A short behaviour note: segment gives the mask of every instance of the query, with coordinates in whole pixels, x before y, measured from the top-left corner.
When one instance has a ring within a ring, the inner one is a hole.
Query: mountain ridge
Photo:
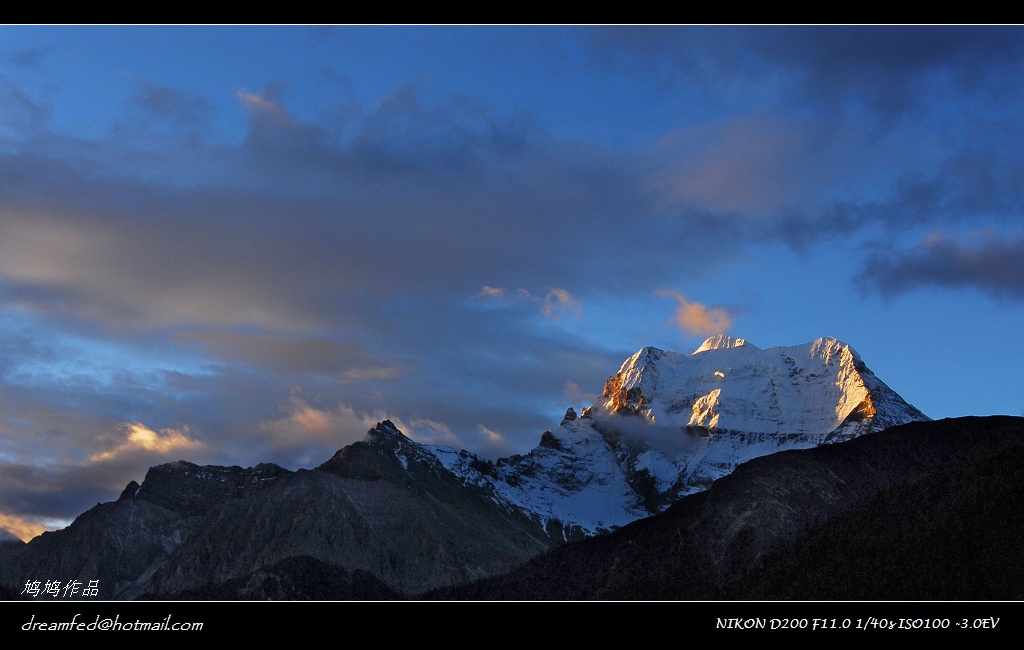
[[[1024,418],[1009,416],[966,417],[907,423],[836,445],[786,451],[750,460],[703,492],[686,496],[658,515],[640,519],[612,533],[553,548],[506,574],[428,595],[424,598],[484,600],[772,600],[1019,599],[1022,594],[1019,542],[1024,526],[1018,510],[1024,482],[1019,462],[1024,454]],[[998,522],[979,518],[977,514],[1000,517]]]
[[[891,424],[927,418],[872,374],[849,345],[827,337],[803,345],[762,350],[740,338],[712,337],[690,356],[646,347],[626,360],[606,384],[601,398],[578,414],[570,407],[556,429],[542,433],[539,444],[527,454],[490,461],[464,450],[415,443],[387,419],[315,468],[292,471],[267,463],[250,468],[195,465],[184,460],[151,467],[142,483],[130,482],[116,501],[91,508],[65,530],[47,534],[0,556],[0,583],[18,587],[27,575],[56,573],[84,581],[100,579],[110,598],[124,599],[224,593],[305,597],[315,593],[294,582],[297,566],[333,566],[331,583],[351,594],[376,593],[398,598],[507,571],[552,546],[608,532],[666,510],[682,497],[699,492],[755,456],[849,440]],[[749,431],[734,428],[760,422]]]
[[[761,349],[742,339],[720,335],[709,338],[691,355],[645,347],[627,359],[605,383],[601,398],[578,414],[570,407],[557,428],[543,434],[537,447],[526,454],[488,464],[470,453],[439,446],[429,447],[443,464],[467,483],[493,490],[499,500],[528,511],[543,527],[560,529],[568,540],[604,532],[658,512],[682,496],[702,490],[742,462],[764,454],[843,441],[890,426],[929,419],[874,375],[851,346],[827,336],[803,345]]]

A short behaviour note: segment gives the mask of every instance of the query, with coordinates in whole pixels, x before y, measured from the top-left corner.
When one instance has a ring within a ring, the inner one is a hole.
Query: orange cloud
[[[199,447],[203,444],[188,437],[188,427],[181,431],[170,429],[163,429],[159,433],[137,422],[123,424],[121,430],[126,433],[126,440],[112,449],[92,455],[89,459],[93,462],[99,462],[109,460],[133,451],[146,451],[162,454],[181,449],[193,449]]]
[[[367,431],[378,421],[375,416],[357,413],[352,407],[344,404],[338,404],[335,408],[321,409],[309,404],[297,396],[292,396],[288,402],[286,416],[276,420],[260,422],[260,431],[270,435],[276,445],[286,447],[316,442],[334,441],[338,444],[346,444],[362,439]]]
[[[0,513],[0,527],[26,542],[30,541],[35,537],[45,532],[62,529],[70,525],[73,520],[35,516],[22,517],[15,515]],[[0,533],[0,538],[4,537]]]
[[[22,518],[7,515],[0,513],[0,528],[3,528],[24,541],[27,541],[48,529],[40,524],[34,523]]]
[[[287,114],[279,104],[263,96],[239,90],[235,92],[242,105],[249,110],[257,113],[270,116],[284,123],[288,123],[289,121]]]
[[[520,288],[514,291],[510,291],[500,287],[492,287],[485,284],[475,298],[484,299],[490,298],[510,302],[521,299],[532,301],[537,300],[526,289]]]
[[[655,292],[655,296],[675,298],[678,302],[679,307],[670,322],[692,335],[710,335],[723,333],[732,326],[732,317],[725,309],[717,307],[709,307],[699,303],[690,301],[680,293],[675,291],[662,289]]]
[[[492,444],[505,443],[505,437],[500,433],[488,428],[481,424],[477,424],[478,431],[485,437],[488,442]]]

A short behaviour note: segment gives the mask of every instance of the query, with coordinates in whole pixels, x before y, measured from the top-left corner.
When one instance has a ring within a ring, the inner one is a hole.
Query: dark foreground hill
[[[640,520],[611,534],[561,546],[535,558],[508,574],[429,595],[438,599],[569,600],[581,599],[800,600],[1020,600],[1024,595],[1024,442],[1024,417],[971,417],[907,424],[836,445],[780,453],[747,462],[702,493],[684,498],[660,515]]]

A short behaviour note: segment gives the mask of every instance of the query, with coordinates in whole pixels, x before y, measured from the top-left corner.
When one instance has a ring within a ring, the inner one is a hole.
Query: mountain
[[[928,419],[873,374],[850,346],[832,338],[821,338],[805,345],[760,349],[741,339],[720,335],[709,338],[691,355],[645,347],[626,360],[605,384],[602,398],[579,415],[570,407],[558,428],[543,434],[539,446],[527,454],[489,463],[467,452],[438,447],[430,448],[446,467],[469,484],[493,491],[500,501],[526,511],[551,534],[569,540],[608,531],[663,510],[679,498],[702,490],[743,462],[762,455],[844,441],[894,425]]]
[[[506,572],[553,546],[607,532],[663,511],[684,496],[703,491],[753,457],[850,440],[895,424],[928,419],[879,380],[848,345],[827,337],[801,346],[760,349],[738,338],[712,337],[690,356],[646,347],[630,357],[606,383],[601,399],[577,415],[574,409],[527,454],[491,461],[462,450],[417,444],[386,420],[315,469],[291,471],[266,463],[252,468],[205,466],[180,461],[151,468],[141,484],[131,481],[116,501],[95,506],[63,529],[0,552],[0,585],[21,588],[26,576],[61,576],[86,583],[97,579],[104,599],[176,598],[379,599],[406,597]],[[301,579],[307,570],[320,578]]]
[[[25,542],[20,538],[4,528],[0,527],[0,547],[1,547],[7,544],[12,544],[19,545]]]
[[[493,502],[486,494],[462,484],[426,451],[386,421],[371,430],[366,440],[346,447],[316,469],[292,472],[268,463],[253,468],[200,466],[181,461],[151,468],[141,485],[131,482],[117,501],[98,505],[78,517],[68,528],[42,535],[0,557],[0,584],[21,589],[27,576],[60,576],[65,580],[98,581],[102,599],[175,598],[395,598],[508,570],[550,546],[552,542],[534,522]],[[307,582],[296,582],[296,574],[315,566]]]
[[[1019,600],[1024,597],[1024,565],[1020,562],[1024,520],[1019,509],[1024,490],[1024,418],[993,415],[911,423],[835,445],[777,453],[749,461],[702,492],[682,498],[659,515],[637,521],[614,532],[553,548],[505,575],[431,594],[425,598],[483,600],[780,600]]]

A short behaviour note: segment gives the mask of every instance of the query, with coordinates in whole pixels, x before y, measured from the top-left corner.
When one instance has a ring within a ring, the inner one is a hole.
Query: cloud
[[[564,386],[563,395],[572,405],[582,405],[588,406],[597,402],[600,397],[598,393],[583,391],[575,381],[567,380]]]
[[[664,167],[656,172],[654,185],[662,189],[673,202],[694,205],[723,214],[743,212],[761,214],[778,206],[803,204],[805,197],[799,195],[803,188],[814,184],[804,171],[812,173],[816,171],[808,162],[813,158],[814,147],[804,141],[808,134],[779,118],[755,115],[728,119],[709,125],[702,125],[675,132],[662,139],[658,146],[658,153],[669,158]]]
[[[152,119],[163,120],[175,125],[195,129],[206,129],[215,114],[214,105],[204,97],[197,94],[143,80],[137,83],[137,92],[131,100],[132,104],[143,111]]]
[[[818,255],[834,247],[840,275],[852,272],[871,245],[883,241],[861,278],[889,295],[921,286],[975,286],[1006,299],[1021,295],[1012,277],[1020,239],[915,245],[926,231],[1020,228],[1022,163],[1019,74],[1003,75],[1021,61],[1020,29],[893,29],[877,35],[852,28],[641,28],[570,29],[590,44],[598,74],[586,80],[608,95],[635,101],[591,102],[584,93],[563,113],[554,113],[550,50],[522,58],[545,66],[544,75],[510,67],[545,104],[488,105],[421,78],[388,76],[370,89],[355,71],[351,84],[305,80],[251,86],[219,100],[230,79],[201,95],[189,89],[199,81],[131,81],[110,104],[119,114],[90,113],[89,136],[78,136],[65,118],[75,106],[15,70],[0,82],[0,349],[2,459],[17,458],[21,470],[0,477],[18,505],[2,504],[4,512],[71,516],[140,479],[172,431],[204,446],[166,450],[199,462],[312,466],[384,418],[407,422],[410,437],[470,448],[524,453],[571,403],[587,405],[633,345],[653,343],[634,324],[650,306],[650,277],[665,286],[694,286],[749,251],[766,260],[765,272],[788,280],[793,269],[768,268],[780,243]],[[672,324],[691,334],[712,334],[730,327],[736,313],[663,291],[678,304]],[[557,64],[581,73],[578,49],[560,29],[542,32],[565,54]],[[104,437],[125,418],[148,423],[140,440]],[[641,104],[658,107],[650,122],[636,112]],[[54,484],[83,486],[80,493],[51,490]],[[55,463],[61,467],[46,475],[29,469]],[[551,327],[584,316],[578,327]]]
[[[287,415],[278,419],[261,422],[259,428],[261,432],[270,436],[271,445],[279,449],[291,449],[304,448],[313,445],[327,445],[323,448],[335,450],[365,438],[366,432],[385,417],[356,412],[353,407],[341,403],[329,408],[319,408],[306,402],[302,398],[292,395],[285,408]]]
[[[850,111],[891,124],[899,115],[930,109],[928,100],[935,91],[953,92],[961,96],[997,97],[1008,89],[1003,81],[1024,58],[1020,26],[747,26],[601,27],[578,30],[584,44],[591,46],[596,64],[631,71],[641,67],[646,76],[663,84],[692,85],[715,97],[766,98],[779,104],[803,102],[837,113]]]
[[[189,437],[189,430],[162,429],[159,433],[137,422],[123,424],[121,430],[125,435],[125,441],[108,450],[94,454],[89,458],[90,462],[97,463],[111,460],[121,456],[137,452],[145,452],[165,456],[173,452],[187,451],[193,452],[202,447],[202,443]]]
[[[0,75],[0,136],[24,136],[33,134],[38,129],[42,128],[49,115],[49,111],[32,99],[4,77]]]
[[[507,457],[510,453],[509,442],[505,435],[493,429],[482,424],[478,424],[477,427],[481,439],[475,441],[470,445],[460,444],[459,448],[467,448],[471,446],[476,454],[486,458],[494,458]]]
[[[496,302],[505,306],[511,306],[523,303],[539,306],[539,312],[542,316],[556,320],[561,320],[567,316],[575,320],[582,318],[584,310],[582,302],[573,297],[568,290],[560,288],[548,288],[543,298],[534,295],[526,289],[521,288],[511,291],[501,288],[492,287],[485,285],[475,297],[479,300]]]
[[[1017,236],[999,237],[989,232],[958,238],[935,232],[917,246],[908,250],[885,250],[877,252],[867,261],[858,277],[866,279],[885,296],[891,296],[925,286],[934,286],[950,288],[974,288],[995,298],[1019,300],[1024,299],[1024,238]]]
[[[732,324],[732,316],[726,309],[718,307],[709,307],[699,303],[690,301],[680,293],[670,290],[660,289],[655,292],[655,296],[672,298],[679,302],[679,307],[670,322],[691,335],[711,335],[725,332]]]
[[[460,449],[465,446],[462,440],[444,423],[421,418],[410,420],[407,435],[411,438],[423,444],[440,445],[449,445]]]
[[[64,526],[54,524],[58,522],[41,517],[23,517],[8,515],[0,513],[0,528],[3,528],[24,541],[28,541],[45,531]]]
[[[488,443],[493,444],[505,444],[505,439],[503,435],[481,424],[478,424],[477,429],[481,434],[483,434]]]
[[[924,108],[931,91],[937,87],[963,95],[996,93],[1004,74],[1024,60],[1020,29],[1016,27],[898,26],[872,28],[849,27],[783,28],[756,31],[755,36],[764,35],[760,50],[770,64],[782,64],[803,74],[803,96],[837,108],[852,101],[860,101],[878,113],[893,115]]]
[[[268,117],[283,124],[290,124],[291,120],[286,110],[280,102],[279,98],[284,86],[276,85],[268,87],[262,95],[240,90],[236,91],[236,95],[242,105],[248,110],[261,117]]]
[[[481,289],[479,294],[477,294],[477,298],[491,298],[504,299],[507,295],[507,291],[501,288],[496,288],[485,285]]]
[[[10,54],[6,57],[6,61],[15,66],[28,69],[34,69],[38,68],[48,53],[46,49],[42,48],[30,48]]]
[[[281,114],[282,110],[277,104],[262,96],[245,91],[239,90],[236,94],[240,102],[249,110],[272,114]]]
[[[176,336],[181,340],[198,342],[210,352],[224,359],[238,360],[243,359],[276,372],[334,374],[340,374],[351,379],[389,379],[401,374],[398,367],[375,364],[368,353],[360,346],[319,339],[213,331],[184,332]]]
[[[486,300],[492,299],[506,304],[514,302],[518,300],[535,301],[537,300],[528,290],[521,288],[511,291],[498,287],[492,287],[484,285],[476,296],[477,299]]]
[[[598,150],[535,135],[531,127],[488,115],[484,109],[456,99],[426,106],[414,92],[401,90],[377,105],[359,105],[334,124],[328,118],[304,121],[290,114],[276,93],[240,92],[239,99],[253,116],[245,140],[237,145],[198,141],[186,147],[149,152],[152,142],[128,128],[100,141],[48,138],[8,149],[0,159],[0,185],[6,197],[0,213],[0,285],[37,313],[89,327],[113,327],[120,333],[152,327],[287,332],[334,328],[356,329],[369,336],[387,320],[391,302],[429,294],[435,304],[462,299],[498,268],[507,286],[544,286],[548,278],[584,279],[596,268],[587,260],[568,261],[560,252],[580,226],[609,233],[624,213],[646,214],[644,190],[632,171]],[[160,115],[191,110],[178,91],[150,85],[136,100]],[[547,313],[566,316],[578,313],[577,303],[552,293]],[[604,236],[588,243],[597,252],[612,253],[613,239]],[[663,257],[656,249],[641,266],[659,266]]]
[[[582,319],[583,311],[583,306],[581,302],[575,298],[565,289],[552,288],[546,293],[543,306],[541,310],[542,315],[556,320],[560,320],[567,315],[576,320]]]
[[[370,380],[387,380],[394,379],[400,376],[403,372],[401,368],[393,365],[394,366],[381,366],[355,367],[347,369],[343,374],[343,377],[357,381]]]
[[[131,479],[142,481],[149,463],[139,463],[135,453],[95,463],[75,464],[49,464],[45,467],[14,463],[0,463],[0,527],[5,527],[26,541],[44,531],[65,527],[91,506],[114,499]],[[152,461],[152,454],[144,454]]]

